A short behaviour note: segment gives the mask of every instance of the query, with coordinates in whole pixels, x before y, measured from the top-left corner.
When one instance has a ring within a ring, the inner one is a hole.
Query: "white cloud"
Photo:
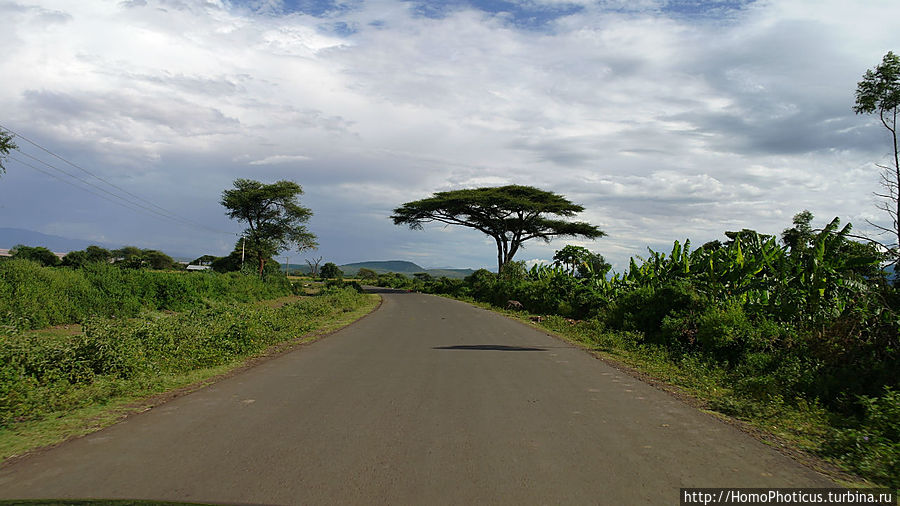
[[[127,2],[34,0],[27,4],[0,2],[0,15],[8,22],[0,37],[8,55],[0,64],[5,86],[0,90],[1,122],[142,195],[219,228],[233,229],[218,204],[219,193],[236,177],[297,180],[305,188],[304,202],[313,207],[323,253],[342,262],[424,254],[429,265],[493,266],[494,251],[476,234],[413,233],[391,225],[387,217],[393,207],[438,191],[477,185],[530,184],[561,193],[586,207],[582,216],[610,234],[589,246],[620,267],[633,255],[689,237],[697,244],[720,236],[725,229],[748,227],[775,234],[805,207],[824,220],[838,214],[864,229],[863,217],[874,214],[870,194],[877,186],[877,171],[868,166],[889,148],[878,126],[850,111],[856,82],[896,41],[893,28],[870,19],[893,19],[900,11],[895,2],[771,2],[751,2],[718,17],[671,11],[666,2],[632,3],[529,0],[522,6],[536,9],[581,4],[585,8],[554,21],[550,30],[519,30],[502,18],[469,8],[435,19],[414,15],[410,3],[374,0],[320,18],[286,11],[281,1],[257,2],[256,11],[200,0]],[[0,187],[6,222],[45,231],[63,229],[72,204],[81,206],[71,225],[80,234],[138,242],[151,233],[161,249],[171,243],[203,254],[211,247],[230,248],[232,241],[155,223],[153,217],[122,213],[111,221],[105,203],[59,197],[73,189],[12,164]],[[564,243],[532,244],[523,258],[548,258]],[[345,23],[357,31],[345,38],[329,24]],[[26,204],[43,206],[43,213],[25,214]]]
[[[272,155],[274,156],[269,156],[262,159],[249,162],[249,165],[269,165],[282,164],[305,160],[309,160],[310,157],[302,155]]]

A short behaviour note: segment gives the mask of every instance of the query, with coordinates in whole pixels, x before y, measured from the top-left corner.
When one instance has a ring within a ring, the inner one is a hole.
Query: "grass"
[[[222,357],[223,363],[205,367],[192,367],[185,370],[167,370],[156,367],[149,373],[143,373],[124,378],[108,374],[97,374],[89,382],[70,385],[65,384],[65,391],[58,392],[50,389],[58,408],[26,415],[0,428],[0,458],[5,459],[90,433],[115,423],[131,414],[146,410],[171,398],[189,393],[265,359],[320,338],[353,322],[374,310],[380,304],[380,297],[372,294],[348,297],[339,294],[332,299],[322,299],[328,307],[323,308],[318,297],[287,297],[271,301],[246,304],[241,306],[256,306],[268,316],[282,309],[291,317],[297,314],[296,303],[320,304],[311,306],[310,317],[302,322],[299,318],[286,328],[278,327],[271,331],[276,339],[248,354]],[[168,320],[176,320],[183,315],[156,312],[126,323],[121,327],[112,327],[113,331],[126,331],[135,327],[158,325],[164,330]],[[79,336],[80,329],[69,326],[31,332],[25,337],[54,341]],[[237,318],[241,319],[249,313],[237,311]],[[210,341],[210,345],[216,346],[222,342]],[[58,380],[50,387],[57,388]]]

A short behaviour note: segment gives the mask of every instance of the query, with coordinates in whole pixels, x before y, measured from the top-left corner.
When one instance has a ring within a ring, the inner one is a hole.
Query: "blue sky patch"
[[[747,6],[756,0],[671,0],[662,7],[663,12],[676,17],[703,18],[718,18],[725,17],[736,11],[742,10]]]
[[[405,0],[413,5],[412,9],[419,15],[430,18],[440,19],[456,11],[467,9],[476,9],[492,15],[508,17],[509,23],[519,28],[528,29],[540,29],[556,19],[581,12],[583,7],[576,4],[540,5],[524,2],[515,2],[503,0],[445,0],[438,2],[433,1]]]
[[[270,8],[269,2],[258,0],[233,0],[233,5],[249,8],[253,11],[284,15],[298,13],[322,18],[327,17],[334,17],[353,9],[358,2],[347,2],[336,0],[283,0],[279,9],[275,12],[270,12]]]

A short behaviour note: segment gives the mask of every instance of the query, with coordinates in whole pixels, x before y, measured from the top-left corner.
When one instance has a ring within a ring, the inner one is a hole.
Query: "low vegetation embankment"
[[[252,276],[233,274],[120,271],[116,267],[99,265],[81,272],[10,261],[1,263],[2,289],[19,294],[39,294],[23,301],[10,301],[6,292],[1,299],[7,311],[13,313],[0,335],[0,455],[4,458],[36,446],[52,443],[97,422],[97,410],[199,381],[240,365],[244,359],[257,355],[271,347],[367,313],[378,303],[374,297],[350,288],[332,287],[312,296],[284,298],[291,293],[291,285],[285,278],[262,281]],[[80,323],[72,328],[26,330],[37,322]],[[278,306],[253,301],[281,297]],[[122,298],[125,309],[113,307],[117,296]],[[182,288],[187,292],[177,297],[165,295]],[[84,422],[66,423],[65,419],[81,416]],[[47,280],[55,284],[49,289],[36,286]],[[60,290],[61,286],[74,287],[72,291]],[[92,301],[84,299],[88,294],[97,298]]]
[[[91,317],[133,317],[146,310],[184,311],[213,302],[250,302],[292,294],[292,284],[283,276],[271,276],[265,280],[235,272],[224,274],[210,272],[196,273],[124,268],[103,262],[88,264],[81,268],[43,267],[36,262],[15,259],[0,261],[0,325],[5,333],[79,322]]]

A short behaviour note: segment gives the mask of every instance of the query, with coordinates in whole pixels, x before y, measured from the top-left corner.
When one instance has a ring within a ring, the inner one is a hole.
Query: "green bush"
[[[677,317],[682,315],[701,312],[708,303],[688,282],[677,281],[659,287],[643,286],[627,291],[611,303],[610,308],[604,315],[612,328],[644,332],[650,342],[666,343],[670,336],[661,331],[664,319],[668,316]]]
[[[858,400],[863,414],[857,418],[848,420],[848,426],[834,430],[832,437],[826,446],[826,454],[852,464],[854,470],[865,476],[871,477],[896,489],[900,487],[900,392],[886,387],[882,394],[876,397],[860,396]]]
[[[9,331],[33,329],[54,325],[81,322],[93,316],[133,317],[145,309],[183,311],[203,305],[206,301],[247,302],[277,297],[291,294],[291,284],[283,274],[268,275],[264,280],[254,275],[244,275],[237,273],[220,274],[212,272],[197,273],[152,271],[141,269],[125,269],[106,263],[90,263],[79,269],[56,267],[43,267],[33,261],[12,259],[0,263],[0,324]]]
[[[325,282],[324,286],[326,290],[340,289],[345,288],[349,288],[359,293],[363,293],[364,291],[361,285],[356,281],[348,281],[341,279],[330,279]]]
[[[161,375],[175,375],[198,369],[220,365],[257,353],[272,345],[305,334],[325,318],[361,307],[368,299],[350,287],[325,289],[320,296],[303,299],[276,309],[253,305],[218,304],[175,315],[163,315],[140,319],[128,319],[93,317],[84,320],[84,334],[50,337],[26,333],[0,337],[0,429],[19,420],[39,418],[50,412],[72,409],[91,404],[115,394],[132,390],[139,384],[151,383]]]

